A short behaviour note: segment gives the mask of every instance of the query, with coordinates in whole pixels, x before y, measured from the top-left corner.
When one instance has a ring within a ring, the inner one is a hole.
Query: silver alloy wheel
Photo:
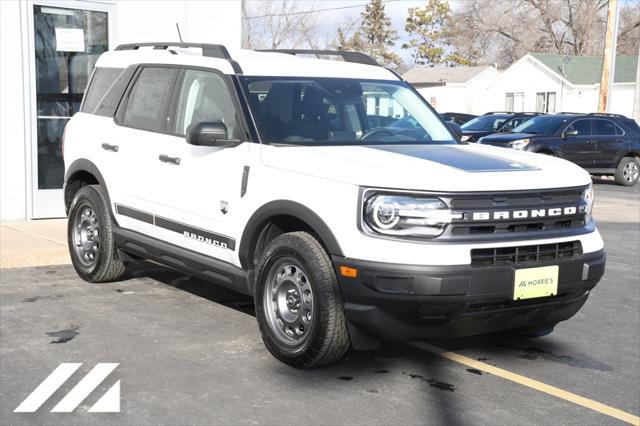
[[[295,259],[289,257],[278,260],[271,268],[267,276],[264,293],[263,304],[269,326],[279,341],[287,346],[298,346],[303,344],[310,334],[314,314],[313,299],[313,294],[307,274]]]
[[[623,178],[628,182],[635,182],[638,178],[640,174],[640,169],[636,161],[630,161],[623,167]]]
[[[76,211],[74,218],[72,239],[76,256],[83,266],[91,266],[96,260],[98,253],[100,233],[98,220],[95,212],[92,207],[85,204]]]

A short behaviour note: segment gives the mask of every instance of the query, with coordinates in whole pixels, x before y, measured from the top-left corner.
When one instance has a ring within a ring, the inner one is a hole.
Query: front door
[[[31,111],[31,218],[61,217],[65,215],[62,189],[64,177],[64,164],[62,156],[61,141],[66,123],[79,109],[83,94],[95,63],[100,54],[112,47],[114,42],[113,17],[114,6],[81,1],[37,1],[29,4],[29,21],[31,92],[33,97],[30,101]]]
[[[593,168],[595,147],[593,140],[591,125],[591,120],[587,119],[580,119],[573,122],[564,132],[565,136],[562,143],[562,148],[563,158],[572,162],[584,168]],[[576,135],[567,135],[567,132],[577,131]]]

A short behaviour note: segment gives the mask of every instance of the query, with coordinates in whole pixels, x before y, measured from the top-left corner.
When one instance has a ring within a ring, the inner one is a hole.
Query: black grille
[[[587,225],[587,218],[584,211],[586,203],[582,196],[584,188],[558,189],[533,191],[499,192],[488,194],[459,194],[442,197],[455,213],[462,213],[462,219],[455,219],[448,227],[441,239],[485,239],[490,235],[502,238],[515,238],[529,234],[540,233],[551,236],[561,236]],[[514,212],[525,213],[525,217],[518,218],[515,214],[509,219],[494,219],[494,212],[508,212],[511,216]],[[487,213],[491,219],[485,220],[473,220],[474,214],[479,212]],[[547,214],[549,209],[562,209],[563,214],[559,216],[552,216]],[[542,211],[545,215],[533,217],[533,210]],[[564,208],[574,208],[575,214],[564,213]]]
[[[582,248],[579,241],[566,242],[538,245],[477,249],[471,249],[471,260],[472,266],[520,265],[523,264],[531,264],[549,262],[578,257],[582,255]]]

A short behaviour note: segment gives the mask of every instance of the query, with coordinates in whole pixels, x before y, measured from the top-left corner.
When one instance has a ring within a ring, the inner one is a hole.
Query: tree
[[[620,55],[638,55],[638,51],[640,43],[640,8],[636,7],[633,5],[626,5],[620,9],[619,27],[617,45],[617,53]]]
[[[497,62],[501,66],[508,66],[528,52],[547,53],[566,55],[601,55],[604,41],[607,0],[514,0],[507,4],[500,0],[469,0],[462,3],[460,8],[453,16],[454,27],[452,32],[451,43],[456,50],[474,62]],[[633,32],[631,23],[627,35]]]
[[[401,68],[404,64],[401,58],[391,50],[394,46],[399,37],[396,31],[392,28],[390,19],[385,12],[385,7],[382,0],[370,0],[361,15],[361,25],[354,31],[350,31],[342,27],[338,29],[338,34],[337,49],[345,51],[355,51],[367,54],[383,65],[395,69]]]
[[[242,12],[242,47],[248,49],[275,48],[294,48],[303,47],[315,49],[318,47],[318,28],[316,6],[315,2],[307,3],[303,9],[303,3],[292,0],[243,0],[241,8]]]
[[[466,60],[460,53],[446,53],[449,46],[448,39],[450,34],[451,20],[450,6],[447,0],[430,0],[423,8],[409,8],[405,24],[405,30],[411,37],[408,43],[403,44],[402,49],[414,49],[412,56],[416,64],[433,66],[440,63],[461,64],[468,65],[470,61]]]

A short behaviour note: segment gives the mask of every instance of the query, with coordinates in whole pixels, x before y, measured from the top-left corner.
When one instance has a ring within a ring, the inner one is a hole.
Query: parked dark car
[[[477,117],[476,115],[468,114],[464,113],[446,112],[439,115],[446,121],[449,122],[453,122],[461,126],[467,122]]]
[[[475,142],[480,138],[493,133],[500,132],[509,132],[518,126],[530,119],[544,113],[526,112],[488,112],[469,121],[461,126],[463,133],[462,141]]]
[[[560,114],[535,117],[519,126],[509,133],[498,133],[481,138],[478,143],[528,151],[557,156],[576,163],[594,175],[613,175],[618,184],[630,186],[638,182],[640,175],[640,128],[636,122],[622,115],[595,113],[591,114]]]

